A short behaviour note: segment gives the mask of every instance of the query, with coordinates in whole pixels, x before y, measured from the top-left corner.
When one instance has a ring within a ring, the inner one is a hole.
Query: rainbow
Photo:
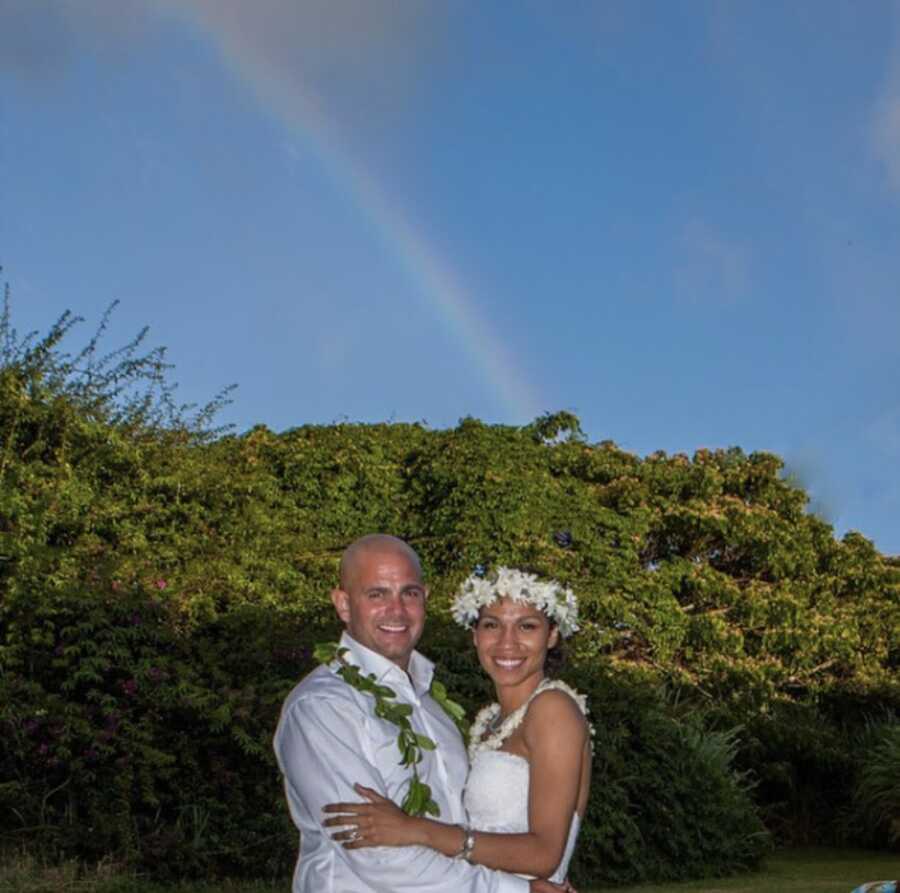
[[[190,16],[203,34],[214,42],[224,59],[255,92],[261,103],[301,138],[314,153],[337,187],[344,191],[400,262],[404,271],[438,319],[448,326],[456,340],[473,364],[480,369],[510,421],[521,424],[531,421],[546,407],[515,362],[504,344],[481,315],[459,277],[428,242],[411,224],[408,216],[387,195],[359,159],[352,155],[315,97],[296,83],[288,84],[259,53],[248,52],[235,35],[213,22]]]

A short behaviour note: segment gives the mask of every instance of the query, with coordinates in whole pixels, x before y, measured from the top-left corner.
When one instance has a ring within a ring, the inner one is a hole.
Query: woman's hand
[[[420,820],[405,813],[396,804],[369,788],[355,783],[354,788],[368,803],[338,803],[326,805],[322,810],[334,816],[322,821],[325,827],[342,827],[346,829],[332,834],[332,839],[341,842],[346,849],[353,849],[376,846],[405,846],[425,843]]]

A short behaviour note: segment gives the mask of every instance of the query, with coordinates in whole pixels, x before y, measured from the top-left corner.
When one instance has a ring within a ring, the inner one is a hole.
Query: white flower
[[[588,719],[589,710],[586,697],[573,689],[561,680],[544,679],[524,704],[507,716],[500,725],[496,725],[501,709],[498,703],[486,706],[479,712],[470,730],[470,734],[468,750],[470,762],[474,762],[475,757],[480,750],[498,750],[505,740],[520,726],[533,699],[543,691],[560,690],[572,697],[587,720],[588,727],[591,738],[591,749],[593,754],[593,740],[595,729]]]
[[[469,627],[477,620],[481,609],[502,597],[508,597],[515,601],[529,603],[547,615],[558,627],[561,635],[566,638],[579,629],[577,602],[573,592],[554,580],[542,581],[535,575],[513,568],[501,567],[487,577],[472,575],[463,582],[451,605],[452,616],[456,622],[465,627]]]

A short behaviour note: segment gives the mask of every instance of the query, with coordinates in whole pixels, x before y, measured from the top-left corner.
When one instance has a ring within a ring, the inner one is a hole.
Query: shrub
[[[766,825],[780,843],[795,846],[844,843],[846,837],[839,818],[848,806],[853,774],[853,755],[846,729],[839,719],[830,716],[815,704],[786,701],[772,705],[768,711],[751,718],[744,733],[738,760],[739,765],[754,772],[758,782],[756,796]]]
[[[463,633],[446,624],[448,595],[478,562],[525,565],[574,587],[582,604],[583,630],[572,644],[568,679],[590,689],[599,730],[595,782],[579,870],[612,880],[677,877],[753,864],[764,843],[749,803],[748,770],[761,782],[753,792],[778,835],[797,835],[791,816],[802,805],[811,839],[834,827],[836,811],[849,803],[854,762],[841,717],[845,707],[900,708],[895,631],[900,621],[900,567],[855,533],[837,542],[828,526],[803,512],[807,495],[781,477],[778,457],[729,449],[640,459],[607,442],[588,444],[571,414],[548,415],[520,429],[465,419],[448,432],[406,424],[305,426],[278,435],[259,426],[238,437],[210,427],[216,401],[196,416],[174,406],[161,352],[139,353],[140,340],[99,359],[96,339],[71,357],[60,348],[74,321],[65,316],[44,340],[14,337],[7,312],[0,327],[0,835],[80,857],[112,855],[159,873],[276,875],[289,867],[296,849],[269,743],[282,697],[310,666],[309,645],[335,633],[328,597],[342,549],[357,536],[380,529],[402,535],[418,549],[432,588],[432,621],[423,647],[437,658],[444,682],[473,709],[490,695]],[[682,704],[666,702],[660,691],[682,692]],[[714,705],[688,716],[684,703]]]
[[[268,637],[266,651],[258,651],[259,616],[197,626],[186,636],[164,603],[142,591],[117,588],[66,593],[41,601],[6,627],[10,633],[47,630],[44,640],[6,653],[6,671],[0,679],[0,700],[4,701],[2,767],[7,783],[0,788],[0,804],[16,818],[4,823],[8,834],[59,853],[95,860],[113,853],[158,875],[183,876],[251,872],[269,876],[283,872],[290,860],[284,843],[289,829],[268,744],[285,686],[310,666],[302,635]]]
[[[576,674],[580,688],[589,691],[596,732],[592,789],[583,837],[572,872],[579,883],[627,883],[722,875],[757,866],[770,845],[770,838],[762,824],[751,795],[752,785],[747,775],[735,769],[738,730],[718,731],[707,728],[701,712],[693,711],[677,717],[666,704],[659,689],[638,678],[626,682],[620,674],[582,670]]]
[[[870,845],[900,845],[900,726],[894,717],[886,721],[874,724],[862,737],[856,782],[852,791],[852,820],[862,841]]]

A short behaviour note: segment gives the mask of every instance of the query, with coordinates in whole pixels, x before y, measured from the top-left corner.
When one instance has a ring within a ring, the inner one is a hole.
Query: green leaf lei
[[[433,799],[430,787],[419,779],[417,764],[421,761],[424,750],[436,750],[436,744],[432,739],[413,730],[408,718],[414,709],[408,704],[391,702],[397,695],[389,686],[380,685],[373,674],[363,675],[359,668],[346,661],[344,655],[349,650],[336,643],[323,643],[315,646],[314,656],[320,663],[327,664],[337,661],[341,664],[336,674],[358,691],[371,695],[375,702],[375,715],[397,726],[400,730],[397,743],[401,756],[400,766],[411,766],[412,774],[408,791],[401,806],[404,812],[412,816],[432,815],[436,817],[440,815],[440,809]],[[463,708],[449,698],[445,686],[434,680],[429,693],[454,722],[465,737],[469,731]]]

